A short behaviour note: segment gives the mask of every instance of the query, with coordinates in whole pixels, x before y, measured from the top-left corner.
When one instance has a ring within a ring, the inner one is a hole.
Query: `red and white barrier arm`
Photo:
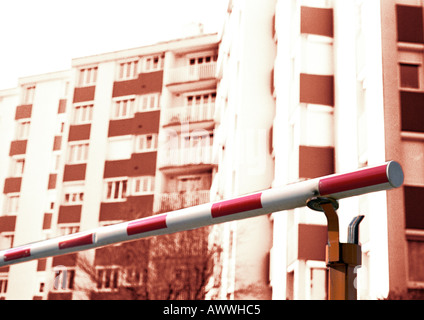
[[[158,235],[169,234],[224,222],[246,218],[305,206],[309,197],[324,196],[340,199],[372,192],[392,189],[401,186],[404,178],[401,166],[395,160],[379,166],[363,168],[353,172],[327,176],[295,183],[279,188],[275,188],[227,200],[195,206],[131,221],[103,227],[70,235],[50,239],[0,251],[0,266],[13,264],[45,257],[60,255],[104,246],[110,244],[129,241]]]

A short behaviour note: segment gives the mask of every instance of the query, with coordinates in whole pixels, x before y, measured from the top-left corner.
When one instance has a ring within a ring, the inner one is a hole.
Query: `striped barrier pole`
[[[382,165],[364,168],[348,173],[336,174],[295,183],[279,188],[274,188],[228,200],[209,203],[143,218],[68,235],[28,244],[5,250],[0,251],[0,267],[36,259],[66,254],[95,248],[117,243],[130,241],[148,237],[173,233],[235,220],[243,219],[275,212],[306,206],[308,199],[319,196],[326,196],[337,200],[358,195],[400,187],[403,183],[404,176],[400,164],[393,160]]]

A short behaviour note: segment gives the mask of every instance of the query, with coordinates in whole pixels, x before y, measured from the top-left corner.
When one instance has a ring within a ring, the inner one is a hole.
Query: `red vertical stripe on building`
[[[130,222],[127,227],[127,233],[129,236],[132,235],[156,230],[160,229],[167,228],[166,221],[166,215],[158,215],[156,216],[149,217],[138,221]]]
[[[261,193],[245,196],[238,198],[219,202],[212,205],[211,212],[213,218],[215,218],[237,213],[252,210],[258,209],[262,208],[261,197]]]

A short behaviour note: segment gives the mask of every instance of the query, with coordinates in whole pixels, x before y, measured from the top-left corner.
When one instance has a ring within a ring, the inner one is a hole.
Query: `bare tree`
[[[205,298],[207,285],[213,270],[213,257],[219,248],[215,245],[210,247],[208,243],[208,235],[211,227],[204,227],[195,230],[191,230],[168,235],[152,237],[96,249],[95,254],[94,265],[82,256],[78,260],[78,266],[91,280],[93,287],[86,289],[89,297],[94,300],[103,299],[136,300],[162,299],[171,300],[201,300]],[[139,214],[136,216],[146,216]]]

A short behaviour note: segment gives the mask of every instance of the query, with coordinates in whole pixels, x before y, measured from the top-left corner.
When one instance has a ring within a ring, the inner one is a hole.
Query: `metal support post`
[[[339,243],[339,226],[338,217],[336,211],[339,206],[337,200],[325,197],[314,197],[307,201],[308,207],[314,210],[324,212],[327,219],[328,227],[328,243],[326,247],[326,261],[329,273],[328,288],[328,300],[357,300],[357,291],[355,283],[355,269],[361,265],[361,248],[358,242],[359,234],[359,224],[365,216],[356,216],[349,225],[348,232],[348,243]]]

